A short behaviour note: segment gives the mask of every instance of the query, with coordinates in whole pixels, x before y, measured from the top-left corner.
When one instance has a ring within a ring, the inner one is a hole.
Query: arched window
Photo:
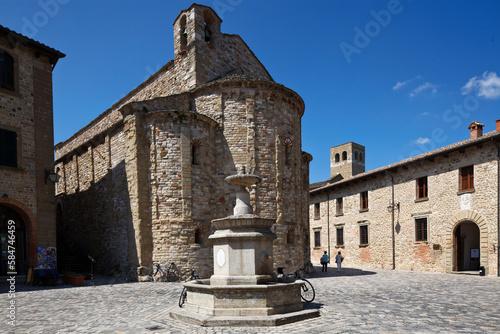
[[[200,163],[200,153],[201,141],[198,139],[194,139],[191,144],[191,152],[192,164],[195,165],[199,165]]]
[[[185,51],[187,48],[187,34],[186,19],[186,15],[182,16],[180,23],[180,44],[181,42],[180,49],[181,51]]]
[[[340,160],[340,156],[338,152],[336,155],[335,153],[335,162],[339,162]]]
[[[11,55],[4,51],[0,51],[0,88],[11,90],[15,91],[14,78],[14,59]]]
[[[214,23],[215,21],[212,15],[208,10],[204,10],[203,14],[204,18],[205,34],[205,41],[206,43],[211,42],[212,38],[212,31],[211,27]]]
[[[344,151],[342,153],[342,158],[343,162],[345,160],[347,160],[347,153],[348,152]]]
[[[358,153],[356,150],[354,153],[354,159],[357,160],[358,160]]]
[[[362,161],[363,161],[363,153],[360,152],[359,155],[359,160]]]

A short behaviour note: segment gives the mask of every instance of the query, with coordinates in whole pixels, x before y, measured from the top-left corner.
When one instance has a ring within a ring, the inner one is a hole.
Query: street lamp
[[[389,204],[387,208],[390,213],[391,211],[392,219],[392,269],[394,270],[396,266],[395,259],[395,211],[396,207],[399,213],[400,208],[400,203],[395,203],[394,186],[394,178],[395,177],[391,176],[391,181],[392,199]]]
[[[45,169],[45,184],[47,184],[47,180],[49,180],[54,183],[57,183],[60,179],[60,175],[59,175],[55,172],[52,170]]]

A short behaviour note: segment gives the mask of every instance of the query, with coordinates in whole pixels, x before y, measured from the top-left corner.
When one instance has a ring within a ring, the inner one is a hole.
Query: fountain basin
[[[232,175],[225,178],[225,182],[229,184],[238,186],[243,187],[248,187],[258,183],[261,182],[262,178],[258,176],[250,174],[235,174],[237,175]]]
[[[217,286],[211,285],[209,280],[200,280],[183,283],[187,291],[187,300],[184,308],[171,313],[171,317],[202,326],[274,326],[319,316],[319,309],[305,309],[300,299],[300,291],[302,283],[299,281],[291,283],[268,283],[264,284],[229,286],[231,285]]]

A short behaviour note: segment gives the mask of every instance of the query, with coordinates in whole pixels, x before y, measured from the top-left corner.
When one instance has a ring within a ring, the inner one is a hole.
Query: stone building
[[[175,262],[184,272],[193,267],[206,278],[213,269],[212,249],[208,237],[211,233],[211,220],[231,215],[235,202],[234,188],[224,183],[225,177],[236,173],[237,167],[244,166],[247,172],[261,176],[264,180],[250,191],[254,212],[264,218],[277,219],[273,229],[278,236],[274,243],[274,265],[294,269],[309,261],[309,218],[308,169],[312,157],[301,150],[301,118],[304,112],[304,102],[297,93],[275,82],[240,36],[221,33],[221,19],[210,7],[194,4],[178,15],[173,24],[175,57],[152,76],[66,141],[56,145],[56,166],[62,178],[56,189],[60,247],[83,257],[90,255],[96,259],[98,271],[105,274],[116,273],[133,279],[146,273],[153,262]]]
[[[52,91],[52,72],[58,60],[66,55],[60,52],[0,25],[0,236],[2,241],[1,276],[11,271],[7,266],[10,255],[15,258],[18,273],[25,273],[30,264],[36,267],[37,255],[37,247],[56,247],[54,184],[46,179],[49,173],[53,170],[53,114]],[[15,222],[15,254],[9,252],[9,236],[13,225],[10,221]]]
[[[352,266],[442,272],[478,271],[483,266],[487,275],[499,275],[499,189],[500,123],[499,119],[496,130],[482,135],[483,124],[474,121],[469,127],[471,135],[469,139],[381,168],[311,185],[310,220],[311,246],[311,260],[316,263],[326,249],[333,257],[339,250],[346,259],[345,265]],[[347,154],[346,164],[356,163],[351,154]],[[338,170],[332,169],[332,178],[338,174]],[[358,147],[350,143],[347,147]]]

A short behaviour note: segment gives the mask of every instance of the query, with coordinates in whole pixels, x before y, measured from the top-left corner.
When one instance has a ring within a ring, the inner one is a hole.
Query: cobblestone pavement
[[[186,324],[169,318],[169,312],[177,307],[178,297],[183,286],[179,283],[117,283],[101,277],[97,279],[97,286],[73,287],[65,285],[50,288],[25,286],[19,281],[16,286],[16,327],[8,326],[8,285],[0,285],[1,333],[182,333],[388,333],[500,333],[500,278],[387,270],[346,268],[339,274],[331,267],[327,274],[319,272],[310,279],[316,290],[316,298],[312,306],[321,308],[321,317],[278,327],[232,328],[223,327],[207,328]]]

